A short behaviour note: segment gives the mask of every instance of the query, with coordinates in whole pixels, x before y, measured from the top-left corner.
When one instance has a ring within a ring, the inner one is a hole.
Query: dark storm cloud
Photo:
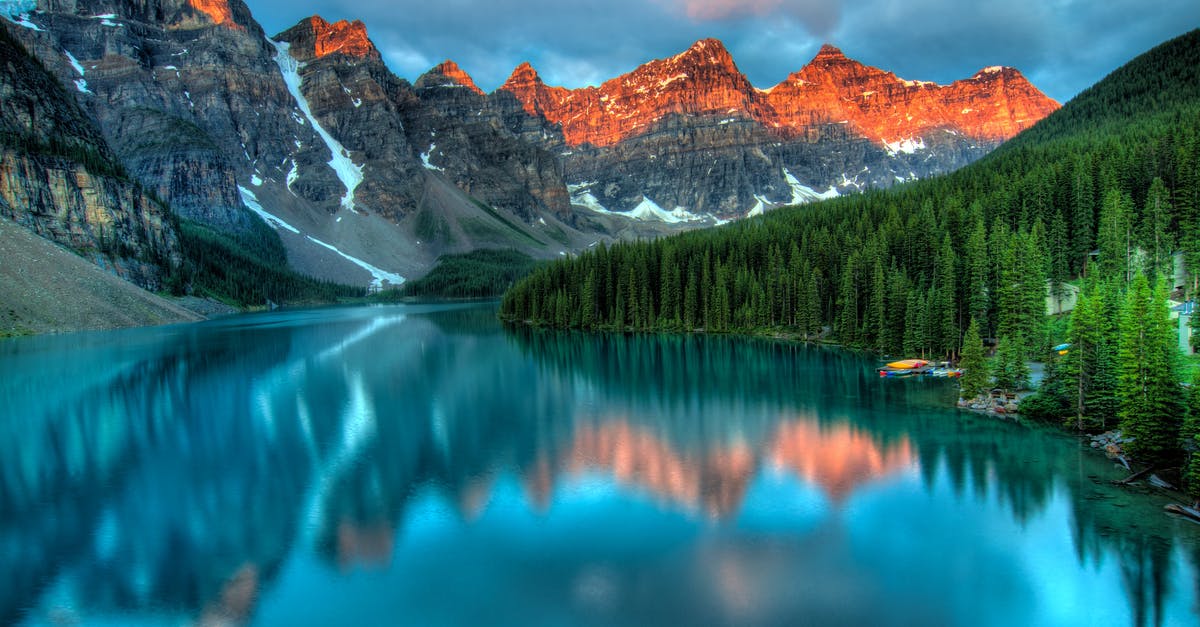
[[[247,0],[268,33],[277,33],[313,13],[329,19],[362,19],[394,72],[411,80],[445,58],[456,60],[486,91],[498,87],[518,63],[530,60],[548,83],[574,87],[598,83],[650,59],[673,55],[704,36],[722,39],[751,81],[762,88],[773,85],[804,65],[825,40],[836,44],[854,59],[892,71],[905,78],[946,82],[970,76],[986,65],[1014,65],[1051,96],[1063,102],[1132,57],[1158,43],[1200,25],[1200,3],[1193,0],[978,0],[970,3],[953,0],[866,0],[841,2],[817,0],[531,0],[435,0],[391,2],[319,0],[301,5],[281,0]]]

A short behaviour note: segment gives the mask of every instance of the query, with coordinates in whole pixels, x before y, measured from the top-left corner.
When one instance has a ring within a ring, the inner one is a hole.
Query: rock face
[[[276,226],[296,269],[325,278],[357,283],[385,274],[422,274],[441,254],[483,247],[516,248],[545,259],[615,238],[644,237],[760,213],[775,206],[818,199],[948,171],[973,160],[1057,107],[1010,68],[991,68],[947,86],[908,80],[856,63],[828,45],[804,68],[768,91],[751,86],[721,42],[709,38],[670,58],[655,60],[597,87],[575,89],[547,86],[529,64],[521,64],[501,88],[486,95],[454,61],[442,62],[411,84],[390,72],[362,23],[308,18],[272,38],[266,36],[242,0],[16,0],[4,25],[46,67],[91,118],[127,173],[181,216],[229,233],[246,230],[259,213]]]
[[[161,290],[168,275],[178,269],[182,260],[176,231],[167,209],[148,196],[125,172],[99,131],[62,87],[4,31],[0,31],[0,215],[46,238],[64,245],[140,286]]]
[[[986,68],[973,77],[947,86],[901,79],[891,73],[860,64],[827,44],[804,69],[767,91],[752,87],[719,41],[706,38],[674,57],[653,61],[599,86],[573,90],[545,85],[530,64],[521,64],[500,89],[516,99],[526,115],[539,119],[560,132],[567,177],[576,203],[595,208],[637,212],[649,200],[682,216],[698,213],[730,218],[774,204],[796,202],[916,178],[956,168],[980,156],[1059,107],[1011,68]]]
[[[301,91],[318,122],[347,149],[362,169],[362,180],[355,192],[356,202],[397,222],[411,221],[419,228],[422,245],[444,250],[467,250],[479,244],[455,213],[501,212],[528,226],[554,212],[567,219],[571,214],[565,186],[555,157],[538,147],[521,141],[504,127],[498,116],[484,109],[485,97],[464,72],[451,62],[441,64],[412,85],[394,76],[386,67],[360,22],[331,24],[314,15],[275,37],[298,63]],[[447,180],[484,207],[468,200],[451,209],[430,203],[429,176]],[[465,220],[484,219],[468,215]]]

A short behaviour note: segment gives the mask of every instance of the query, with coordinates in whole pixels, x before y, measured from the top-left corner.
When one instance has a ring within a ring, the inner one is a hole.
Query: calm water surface
[[[405,306],[289,312],[235,317],[195,325],[0,341],[0,582],[0,623],[42,624],[481,625],[1074,625],[1196,625],[1200,527],[1161,513],[1166,496],[1117,490],[1106,483],[1123,473],[1072,438],[1051,430],[946,411],[955,389],[944,381],[879,380],[869,359],[844,352],[736,338],[597,335],[502,329],[491,306]]]

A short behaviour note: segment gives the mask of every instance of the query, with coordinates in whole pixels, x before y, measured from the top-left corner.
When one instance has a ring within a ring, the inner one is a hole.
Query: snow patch
[[[328,164],[334,171],[347,190],[341,201],[341,206],[355,212],[354,192],[363,179],[362,166],[354,164],[347,150],[321,126],[313,114],[308,103],[301,90],[300,64],[289,54],[290,43],[278,42],[267,39],[277,50],[275,60],[280,69],[286,86],[295,99],[302,113],[330,150],[332,156]]]
[[[63,51],[69,62],[81,78],[73,80],[78,92],[89,94],[93,93],[88,89],[86,81],[82,78],[85,74],[85,70],[81,63],[68,51],[64,49]]]
[[[257,187],[262,185],[263,181],[256,173],[251,176],[251,184]]]
[[[404,277],[394,273],[388,272],[350,255],[346,254],[335,247],[311,236],[306,236],[307,239],[334,252],[358,266],[368,271],[373,277],[372,286],[380,289],[385,281],[394,286],[399,286],[405,282]]]
[[[29,14],[38,8],[36,0],[0,0],[0,15],[3,15],[12,22],[23,27],[36,31],[43,31],[44,29],[29,21]]]
[[[899,153],[912,154],[919,150],[924,150],[926,146],[922,138],[907,138],[892,142],[885,142],[885,147],[890,156],[894,156]]]
[[[436,149],[436,144],[432,144],[427,152],[421,153],[420,158],[424,167],[429,170],[443,172],[444,168],[434,165],[430,161],[430,156]]]
[[[238,188],[243,202],[245,206],[258,215],[271,226],[277,229],[284,229],[296,234],[300,234],[299,230],[279,218],[268,212],[262,207],[254,193],[250,190],[239,185]]]
[[[770,202],[761,195],[755,195],[756,203],[749,211],[746,215],[747,218],[763,215],[765,211],[766,204]]]
[[[37,3],[36,0],[0,0],[0,13],[8,17],[16,17],[36,10]]]
[[[831,186],[826,192],[818,192],[814,189],[802,184],[787,168],[783,168],[783,174],[785,179],[792,191],[792,197],[789,204],[795,205],[804,204],[810,202],[835,198],[840,195],[835,186]]]
[[[989,74],[1001,72],[1004,68],[1001,66],[990,66],[983,69],[980,73],[987,73]]]
[[[597,213],[619,216],[646,221],[659,221],[671,224],[704,220],[706,216],[701,216],[688,212],[684,207],[677,207],[670,211],[665,210],[649,198],[643,195],[643,199],[633,210],[626,212],[609,210],[591,193],[590,188],[596,183],[590,182],[585,182],[576,184],[568,184],[567,188],[573,205],[582,206]]]
[[[703,218],[689,212],[682,207],[677,207],[671,211],[667,211],[649,198],[643,195],[642,201],[631,211],[627,215],[636,219],[648,221],[655,220],[670,224],[702,220]]]
[[[610,211],[600,203],[596,197],[590,192],[584,192],[580,194],[574,194],[570,197],[573,205],[580,205],[595,212],[605,214],[610,214],[615,213]]]
[[[295,197],[295,193],[292,189],[292,185],[299,177],[298,166],[294,159],[291,162],[292,164],[290,169],[286,176],[286,186],[289,192]]]

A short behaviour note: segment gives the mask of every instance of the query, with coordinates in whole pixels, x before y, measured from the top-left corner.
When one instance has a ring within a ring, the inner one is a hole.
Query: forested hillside
[[[956,357],[969,322],[976,320],[980,337],[997,339],[1001,356],[1010,361],[1047,354],[1046,294],[1086,275],[1084,295],[1104,323],[1116,325],[1137,276],[1148,276],[1145,287],[1165,306],[1172,253],[1182,249],[1192,273],[1185,290],[1194,292],[1200,254],[1200,31],[1193,31],[1139,56],[985,159],[953,174],[882,191],[772,212],[760,218],[647,243],[619,244],[540,268],[506,294],[500,313],[507,320],[586,329],[701,330],[712,332],[786,331],[809,337],[827,332],[840,343],[888,354]],[[1124,406],[1116,400],[1083,410],[1090,420],[1076,416],[1080,426],[1111,425]],[[1112,381],[1139,374],[1111,372]],[[1127,350],[1114,340],[1110,350]]]
[[[1004,336],[1026,326],[1044,305],[1038,285],[1046,278],[1062,283],[1078,275],[1104,235],[1099,231],[1107,217],[1129,226],[1125,233],[1161,261],[1178,243],[1191,252],[1196,249],[1200,104],[1200,32],[1193,31],[1137,58],[986,159],[957,173],[897,188],[772,212],[760,218],[652,242],[607,246],[541,269],[508,292],[501,312],[506,318],[567,327],[748,331],[782,326],[813,334],[828,324],[842,343],[893,353],[950,354],[959,346],[960,333],[973,315],[983,321],[984,336]]]

